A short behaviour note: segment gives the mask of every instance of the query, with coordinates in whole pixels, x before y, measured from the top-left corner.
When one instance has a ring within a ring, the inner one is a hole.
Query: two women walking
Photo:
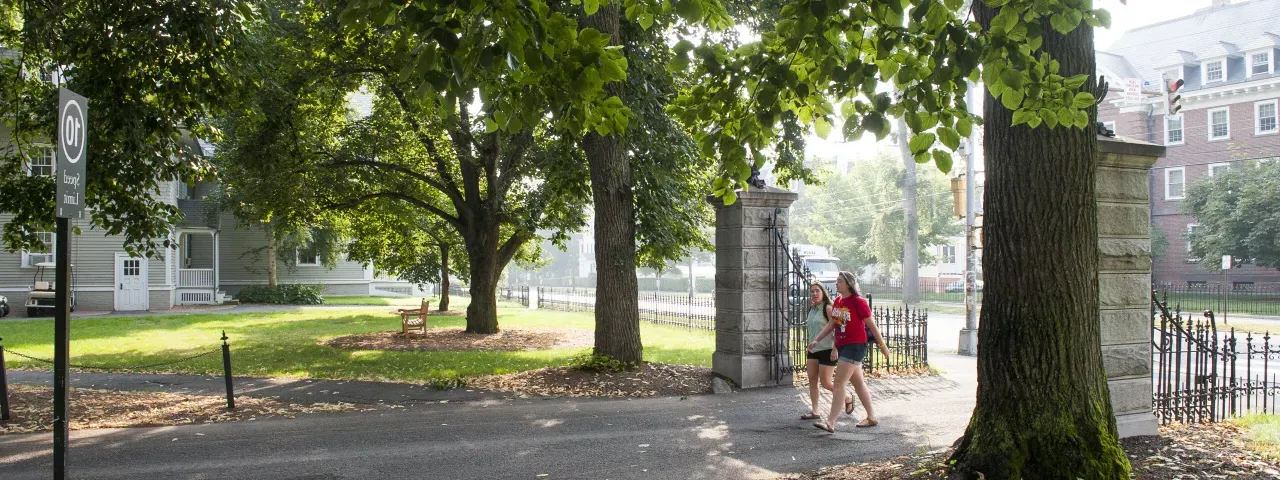
[[[845,392],[845,385],[851,381],[867,415],[856,427],[870,427],[878,424],[871,403],[870,393],[866,386],[861,364],[867,354],[869,335],[874,338],[881,354],[889,359],[889,351],[876,325],[869,305],[857,287],[856,278],[849,272],[843,271],[838,274],[837,285],[838,296],[828,307],[826,291],[819,285],[815,285],[820,292],[811,290],[811,299],[807,318],[810,340],[807,363],[810,387],[811,411],[801,418],[817,419],[819,385],[832,391],[831,409],[826,419],[815,423],[814,427],[833,433],[840,413],[853,414],[853,399]],[[814,324],[818,321],[824,322],[823,328],[815,334]],[[834,334],[834,340],[828,343],[826,338]],[[820,321],[815,311],[824,318]]]

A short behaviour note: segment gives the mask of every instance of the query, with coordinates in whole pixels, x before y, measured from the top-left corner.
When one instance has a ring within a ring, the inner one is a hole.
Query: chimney
[[[1231,2],[1231,0],[1212,0],[1212,6],[1214,7],[1229,6]]]

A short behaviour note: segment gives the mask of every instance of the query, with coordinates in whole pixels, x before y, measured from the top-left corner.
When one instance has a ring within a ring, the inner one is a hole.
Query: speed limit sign
[[[84,192],[86,180],[87,146],[87,101],[84,97],[64,88],[59,88],[57,159],[55,177],[57,188],[56,194],[57,218],[81,218],[84,206]]]

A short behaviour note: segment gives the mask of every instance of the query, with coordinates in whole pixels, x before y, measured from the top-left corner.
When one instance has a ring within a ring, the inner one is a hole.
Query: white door
[[[149,306],[148,283],[148,266],[147,259],[130,257],[126,254],[117,253],[115,259],[115,311],[134,311],[147,310]]]

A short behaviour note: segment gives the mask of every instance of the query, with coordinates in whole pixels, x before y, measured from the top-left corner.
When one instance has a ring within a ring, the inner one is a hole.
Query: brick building
[[[1097,51],[1098,74],[1106,77],[1112,88],[1098,114],[1098,119],[1121,136],[1168,146],[1167,153],[1151,170],[1152,227],[1162,230],[1169,244],[1166,254],[1153,262],[1153,281],[1183,287],[1223,282],[1227,277],[1210,267],[1219,260],[1189,258],[1188,232],[1194,232],[1197,220],[1178,211],[1189,185],[1226,168],[1249,168],[1258,162],[1280,157],[1280,104],[1280,70],[1276,65],[1280,52],[1280,0],[1256,0],[1232,3],[1228,0],[1206,0],[1206,7],[1188,16],[1130,30],[1104,51]],[[1238,286],[1280,284],[1280,271],[1247,266],[1231,272],[1230,281]],[[1177,115],[1168,115],[1164,83],[1183,79],[1182,108]],[[1125,79],[1137,79],[1142,91],[1141,98],[1124,98]]]

